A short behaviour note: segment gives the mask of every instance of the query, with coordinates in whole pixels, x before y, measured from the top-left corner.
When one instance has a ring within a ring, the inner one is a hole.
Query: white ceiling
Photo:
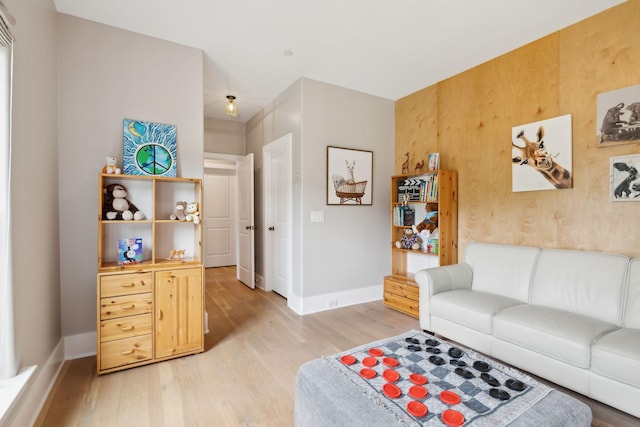
[[[237,120],[245,122],[300,77],[307,77],[393,100],[398,99],[625,1],[622,0],[271,0],[53,0],[59,12],[200,49],[205,52],[204,81],[205,117],[228,119],[223,110],[226,94],[236,95],[240,116]],[[284,50],[292,50],[294,55],[286,56]]]

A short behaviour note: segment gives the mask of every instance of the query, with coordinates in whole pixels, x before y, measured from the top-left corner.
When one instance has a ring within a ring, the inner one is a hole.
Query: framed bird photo
[[[640,168],[640,154],[620,156],[610,158],[610,201],[640,201],[640,178],[638,171]]]
[[[123,124],[123,173],[131,175],[163,176],[176,177],[177,168],[176,133],[176,126],[174,125],[124,119]]]

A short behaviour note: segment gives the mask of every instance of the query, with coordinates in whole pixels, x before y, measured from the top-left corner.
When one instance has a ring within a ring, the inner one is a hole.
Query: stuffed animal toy
[[[416,225],[417,232],[420,233],[424,230],[428,230],[431,234],[438,226],[438,211],[429,211],[426,215],[425,220]]]
[[[186,214],[187,202],[185,201],[177,201],[175,209],[175,213],[170,215],[170,219],[173,220],[185,221],[186,219]]]
[[[420,249],[421,245],[420,234],[414,233],[412,229],[407,229],[402,236],[400,241],[395,241],[395,246],[400,249],[411,249],[415,250]]]
[[[135,205],[126,198],[128,193],[125,187],[119,184],[109,184],[103,190],[103,207],[102,218],[106,220],[141,220],[145,218],[144,213],[138,209]]]
[[[186,221],[191,221],[195,223],[195,224],[199,224],[200,222],[200,215],[199,211],[198,204],[197,202],[191,202],[187,204],[186,209]]]
[[[121,169],[117,167],[117,163],[115,157],[106,156],[106,163],[102,170],[102,173],[111,174],[121,174]]]

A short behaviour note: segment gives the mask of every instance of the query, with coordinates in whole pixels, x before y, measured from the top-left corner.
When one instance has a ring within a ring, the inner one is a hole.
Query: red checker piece
[[[369,354],[376,357],[383,356],[384,354],[383,350],[376,348],[373,348],[369,349]]]
[[[428,411],[428,410],[427,406],[420,402],[416,401],[410,401],[407,405],[407,410],[410,414],[415,416],[418,417],[423,417],[427,415]]]
[[[447,409],[442,414],[442,420],[447,426],[454,427],[458,427],[464,424],[465,420],[464,415],[459,412],[451,409]]]
[[[409,375],[409,380],[413,383],[417,385],[422,385],[427,383],[428,382],[427,378],[422,375],[415,373],[413,373]]]
[[[419,385],[415,385],[410,388],[408,392],[409,396],[410,396],[416,399],[422,399],[426,397],[428,393],[427,389],[424,387]]]
[[[392,369],[387,369],[382,374],[385,379],[390,382],[394,382],[398,380],[400,378],[400,374],[396,371]]]
[[[367,367],[371,367],[375,366],[378,362],[376,358],[372,357],[367,357],[362,360],[362,364]]]
[[[351,365],[355,363],[357,359],[352,355],[345,355],[341,357],[341,359],[342,363],[346,365]]]
[[[375,377],[377,374],[375,370],[368,368],[364,368],[360,371],[360,375],[365,378],[367,379],[371,379]]]
[[[385,383],[382,388],[383,393],[389,397],[392,398],[396,398],[400,397],[401,393],[401,389],[397,386],[394,384],[389,383]]]
[[[460,403],[460,399],[459,395],[454,392],[446,390],[440,393],[440,399],[445,403],[451,405],[455,405],[459,403]]]
[[[397,359],[389,357],[385,357],[382,361],[386,366],[393,367],[397,366],[399,363]]]

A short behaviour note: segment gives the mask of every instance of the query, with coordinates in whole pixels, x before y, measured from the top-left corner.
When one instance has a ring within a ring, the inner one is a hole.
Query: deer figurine
[[[424,164],[424,159],[420,160],[422,161],[416,163],[415,168],[415,173],[417,173],[422,172]]]

